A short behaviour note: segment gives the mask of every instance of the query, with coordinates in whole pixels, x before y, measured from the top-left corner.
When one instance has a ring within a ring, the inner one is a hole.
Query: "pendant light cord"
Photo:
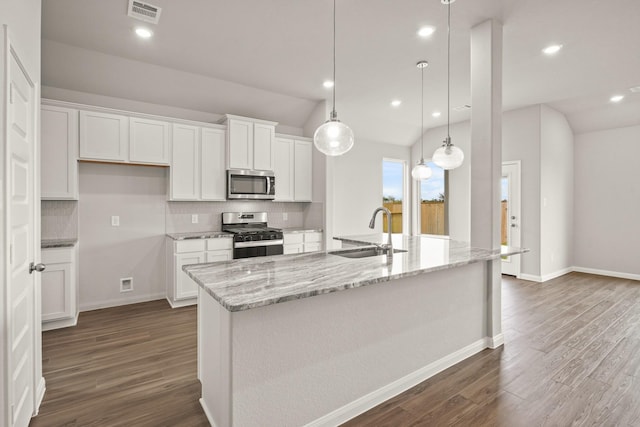
[[[451,13],[451,0],[450,0],[447,6],[448,10],[447,33],[448,40],[447,49],[447,111],[447,145],[451,144],[450,143],[450,59],[451,55],[450,50],[450,31]]]
[[[336,98],[335,94],[336,82],[336,0],[334,0],[333,3],[333,83],[334,81],[332,93],[333,101],[332,109],[333,113],[332,116],[336,116],[335,105]]]
[[[421,162],[424,162],[424,145],[423,141],[424,133],[424,66],[421,70],[421,125]]]

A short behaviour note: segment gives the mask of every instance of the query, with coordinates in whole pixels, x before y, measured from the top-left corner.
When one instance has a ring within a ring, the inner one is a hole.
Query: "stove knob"
[[[252,240],[252,236],[248,235],[246,236],[244,236],[244,241],[250,241]]]
[[[276,240],[277,238],[276,234],[272,234],[268,237],[272,240]]]

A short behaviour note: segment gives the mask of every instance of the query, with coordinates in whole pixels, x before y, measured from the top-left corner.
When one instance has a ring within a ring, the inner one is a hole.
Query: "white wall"
[[[5,91],[5,60],[6,56],[4,38],[4,24],[8,27],[9,35],[12,44],[16,50],[27,71],[38,87],[40,83],[40,75],[41,1],[35,0],[8,1],[4,0],[0,2],[0,79],[0,101],[0,135],[5,135],[4,122],[5,113],[4,109]],[[6,388],[9,382],[5,359],[7,320],[5,313],[5,295],[6,283],[5,248],[7,244],[5,232],[5,195],[4,191],[5,183],[5,154],[4,139],[2,138],[3,147],[0,151],[0,185],[3,189],[3,196],[0,201],[0,223],[2,227],[0,234],[0,275],[3,281],[3,287],[0,293],[0,318],[0,341],[1,345],[0,356],[0,424],[8,423],[9,408],[6,404],[7,392]],[[41,358],[40,329],[39,324],[36,329],[37,335],[35,346],[35,378],[40,379],[42,375],[41,368]],[[38,245],[35,249],[39,260],[40,249]],[[36,137],[39,145],[39,131]],[[37,193],[36,200],[40,197]],[[39,221],[36,228],[39,229]]]
[[[574,208],[575,212],[574,233],[574,265],[581,268],[598,270],[640,279],[640,266],[637,255],[640,242],[640,227],[638,219],[640,208],[640,182],[638,170],[638,158],[640,158],[640,125],[622,128],[579,134],[575,137],[575,191]]]
[[[541,192],[540,183],[541,159],[541,130],[540,105],[505,112],[503,116],[503,161],[521,160],[521,246],[530,249],[529,253],[521,255],[521,274],[540,277],[540,259],[541,253],[540,242],[541,238],[540,197]]]
[[[167,194],[168,168],[92,163],[81,162],[79,166],[79,268],[80,311],[97,308],[165,298],[165,214]],[[133,291],[120,294],[120,278],[133,277]],[[120,216],[120,227],[111,227],[111,215]]]
[[[542,280],[566,273],[573,266],[574,168],[574,139],[572,130],[567,120],[563,114],[547,106],[541,105],[541,214],[540,271]]]
[[[279,122],[286,126],[301,127],[317,104],[310,100],[276,93],[251,87],[244,85],[106,54],[48,40],[42,40],[42,73],[43,85],[55,88],[65,88],[74,87],[83,92],[176,107],[195,106],[194,110],[219,114],[234,114]],[[252,99],[251,103],[247,105],[246,99]],[[288,133],[281,128],[277,132]],[[211,51],[202,54],[213,55]]]
[[[396,145],[376,143],[356,139],[354,147],[347,154],[327,160],[332,164],[333,186],[328,190],[327,197],[332,199],[333,209],[326,215],[332,215],[333,221],[332,236],[363,234],[369,234],[373,231],[367,227],[374,210],[382,205],[382,163],[385,158],[403,160],[407,162],[407,167],[410,167],[410,148]],[[378,218],[376,224],[376,232],[382,232],[382,220]],[[409,209],[407,204],[407,214]]]

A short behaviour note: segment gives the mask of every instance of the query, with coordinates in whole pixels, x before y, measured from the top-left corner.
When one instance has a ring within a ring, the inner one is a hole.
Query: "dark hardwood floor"
[[[486,350],[454,366],[348,422],[343,426],[562,426],[577,425],[600,426],[640,426],[640,282],[578,273],[573,273],[541,284],[504,277],[503,282],[503,327],[506,345],[496,350]],[[171,310],[164,300],[147,303],[82,313],[77,327],[47,332],[43,336],[43,370],[48,386],[39,416],[33,419],[31,426],[204,426],[209,425],[198,403],[200,388],[196,376],[196,307]]]
[[[199,404],[200,384],[196,377],[196,306],[172,309],[165,300],[80,313],[78,326],[45,332],[43,336],[43,369],[47,390],[38,416],[32,419],[30,426],[205,426],[209,424]]]

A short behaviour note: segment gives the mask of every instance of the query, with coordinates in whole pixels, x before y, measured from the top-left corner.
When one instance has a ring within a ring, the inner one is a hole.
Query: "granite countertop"
[[[362,258],[346,258],[335,254],[354,251],[354,249],[240,259],[209,264],[186,265],[182,268],[194,281],[230,312],[241,311],[274,304],[373,284],[425,273],[452,268],[478,262],[496,259],[504,255],[523,253],[527,249],[507,248],[503,251],[473,248],[467,243],[437,237],[394,235],[393,240],[394,248],[407,251],[394,253],[390,263],[385,255]],[[351,236],[337,239],[361,245],[386,242],[386,235]]]
[[[202,232],[197,232],[175,233],[168,233],[165,235],[174,240],[204,239],[213,238],[232,238],[234,234],[220,231],[204,231]]]
[[[288,228],[282,228],[282,232],[285,233],[289,233],[293,234],[293,233],[314,232],[323,232],[323,228],[303,227],[290,227]]]
[[[77,238],[68,238],[64,239],[41,239],[41,249],[57,248],[68,247],[74,247],[77,243]]]

